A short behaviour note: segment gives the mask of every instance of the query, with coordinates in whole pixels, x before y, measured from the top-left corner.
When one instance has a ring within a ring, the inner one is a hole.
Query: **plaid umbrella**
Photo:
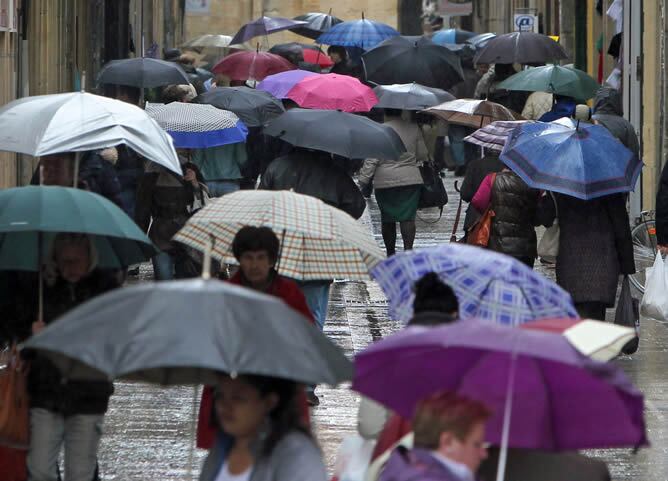
[[[530,121],[495,121],[476,131],[462,140],[494,151],[501,152],[510,133],[519,126]]]
[[[388,25],[379,22],[363,19],[362,20],[342,22],[334,26],[326,32],[318,37],[316,41],[319,44],[332,45],[348,47],[357,47],[366,50],[371,49],[386,39],[400,34],[397,31]]]
[[[463,99],[457,99],[426,109],[424,112],[438,117],[451,123],[468,126],[476,128],[480,128],[496,120],[516,120],[515,115],[503,105],[485,100]]]
[[[435,272],[454,290],[459,302],[459,314],[461,319],[478,318],[513,326],[537,319],[563,317],[578,318],[570,295],[555,283],[509,256],[471,246],[455,244],[445,244],[437,247],[408,251],[393,256],[379,263],[370,270],[372,277],[379,282],[389,301],[391,318],[406,322],[412,317],[414,295],[412,288],[415,282],[428,272]]]
[[[168,104],[147,103],[145,111],[157,121],[159,125],[171,135],[177,148],[203,148],[214,147],[229,144],[244,142],[248,133],[248,129],[233,112],[219,109],[211,105],[176,102]]]
[[[207,250],[212,235],[215,240],[211,256],[225,262],[236,262],[232,255],[231,244],[239,229],[247,225],[271,227],[281,239],[281,251],[278,269],[281,274],[300,280],[309,280],[343,278],[358,280],[368,279],[368,270],[383,258],[383,254],[368,231],[360,224],[347,214],[313,197],[286,191],[250,191],[232,193],[217,199],[192,217],[173,239],[200,250]]]

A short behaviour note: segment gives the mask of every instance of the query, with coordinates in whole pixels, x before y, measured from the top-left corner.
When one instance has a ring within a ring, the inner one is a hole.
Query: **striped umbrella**
[[[169,104],[147,103],[146,112],[165,130],[169,133],[174,140],[175,148],[203,148],[214,147],[229,144],[244,142],[248,133],[248,129],[233,112],[219,109],[211,105],[174,102]]]
[[[353,280],[368,280],[368,270],[385,257],[368,231],[359,223],[343,211],[330,206],[316,198],[287,191],[255,191],[249,190],[229,194],[217,199],[192,217],[173,239],[202,251],[209,248],[212,237],[214,241],[211,256],[225,262],[236,263],[230,246],[238,230],[245,226],[266,226],[272,228],[281,240],[281,251],[278,268],[281,274],[300,280],[335,279],[345,278]]]
[[[394,36],[398,36],[400,33],[390,26],[382,23],[369,20],[363,18],[360,20],[343,22],[335,25],[326,32],[318,37],[316,41],[319,44],[332,45],[348,47],[357,47],[366,50],[371,49],[386,39]]]
[[[477,130],[462,140],[494,151],[501,152],[510,133],[519,126],[530,121],[497,121],[489,124],[482,128]]]

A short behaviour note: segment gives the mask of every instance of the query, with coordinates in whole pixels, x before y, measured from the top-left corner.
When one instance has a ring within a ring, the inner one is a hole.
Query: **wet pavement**
[[[116,383],[116,388],[106,420],[105,432],[100,449],[100,463],[103,480],[135,481],[152,479],[166,481],[196,479],[205,452],[193,448],[194,429],[200,390],[192,387],[163,388],[156,386],[133,383]],[[613,480],[664,481],[668,479],[668,383],[665,372],[668,365],[668,325],[643,318],[640,351],[633,356],[624,356],[616,361],[645,394],[647,400],[646,419],[651,445],[635,454],[628,449],[591,451],[587,453],[604,459],[608,463]],[[401,327],[388,318],[386,299],[375,282],[341,282],[333,284],[325,332],[351,356],[372,342],[395,331]],[[355,432],[358,396],[345,386],[334,388],[320,387],[316,390],[322,402],[313,412],[316,436],[322,448],[327,466],[332,470],[338,446],[344,437]],[[418,221],[416,247],[429,246],[449,241],[458,201],[458,197],[453,187],[453,178],[449,174],[445,181],[451,200],[440,220],[437,212],[425,212]],[[382,246],[378,208],[372,198],[362,220],[373,233],[378,243]],[[549,277],[554,277],[554,270],[541,265],[536,268]],[[150,265],[143,265],[140,278],[150,278]]]

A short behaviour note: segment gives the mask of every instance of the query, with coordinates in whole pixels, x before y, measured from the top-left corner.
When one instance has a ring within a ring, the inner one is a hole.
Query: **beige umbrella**
[[[433,115],[451,123],[477,128],[481,128],[492,122],[499,120],[505,120],[510,121],[523,119],[519,115],[514,113],[503,105],[485,100],[463,99],[455,99],[430,108],[422,112]]]

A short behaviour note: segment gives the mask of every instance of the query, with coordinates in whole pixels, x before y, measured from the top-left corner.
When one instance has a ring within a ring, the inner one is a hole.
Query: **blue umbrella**
[[[147,114],[154,118],[162,128],[168,132],[173,139],[175,148],[207,148],[242,142],[246,139],[248,132],[246,125],[231,111],[223,110],[207,104],[201,104],[174,102],[169,104],[161,104],[147,103],[146,108]]]
[[[555,283],[511,257],[476,247],[451,243],[436,247],[407,251],[393,256],[379,263],[370,270],[371,275],[380,285],[389,301],[390,317],[406,323],[413,315],[414,283],[428,272],[434,272],[454,290],[459,302],[460,319],[479,318],[501,324],[513,326],[537,319],[550,318],[578,318],[570,295]]]
[[[318,37],[316,43],[321,44],[349,47],[357,47],[366,50],[373,48],[384,40],[391,37],[400,35],[398,31],[388,25],[379,22],[363,19],[362,20],[342,22],[334,26],[326,32]]]
[[[476,33],[452,28],[452,29],[441,30],[435,33],[434,34],[431,39],[433,42],[441,45],[446,44],[460,44],[466,42],[470,38],[476,37]]]
[[[557,192],[585,200],[633,190],[642,167],[642,162],[603,126],[582,123],[578,126],[572,119],[561,119],[551,123],[536,122],[522,125],[511,133],[500,156],[501,160],[520,176],[530,187]]]

